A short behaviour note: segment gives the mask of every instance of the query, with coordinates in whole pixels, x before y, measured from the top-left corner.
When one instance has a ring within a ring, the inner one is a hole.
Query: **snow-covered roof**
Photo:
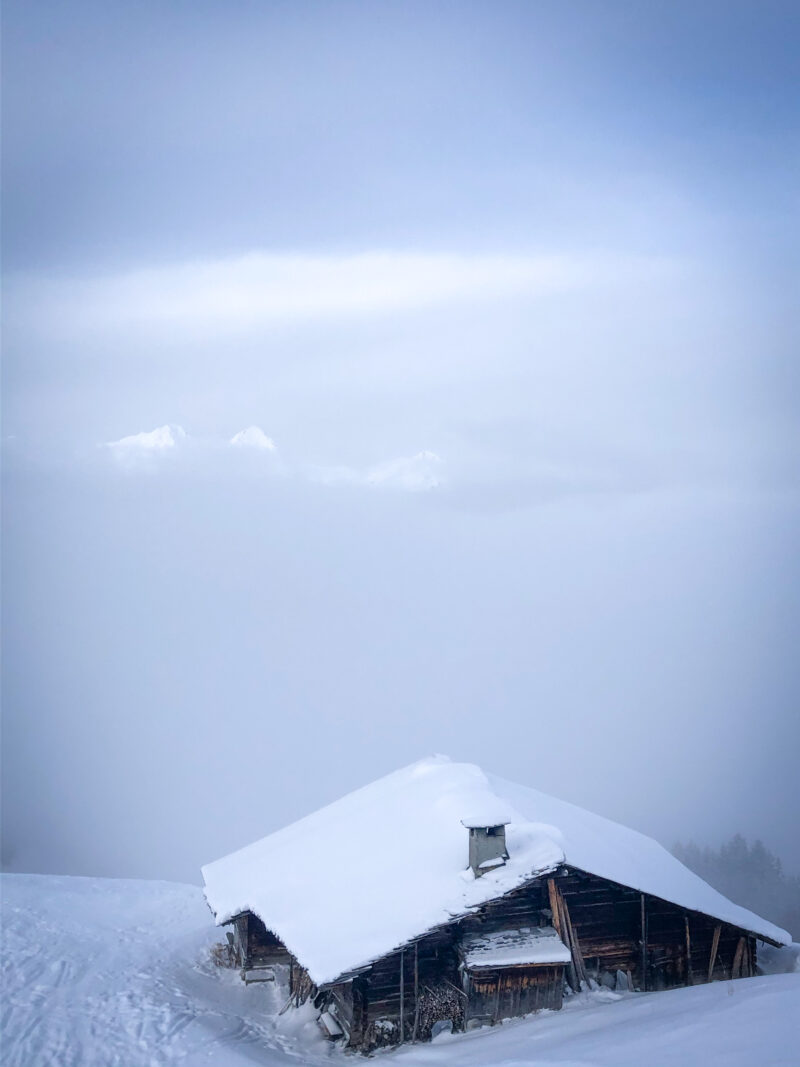
[[[549,871],[564,863],[716,918],[782,944],[791,942],[788,933],[724,898],[649,837],[542,793],[487,775],[477,767],[436,756],[396,771],[275,833],[203,868],[207,900],[220,925],[246,910],[255,913],[303,965],[319,986],[382,956],[428,930],[513,889],[535,875]],[[499,813],[510,820],[505,829],[509,860],[476,879],[467,866],[468,835],[461,821],[478,813]]]
[[[494,933],[473,938],[463,948],[463,959],[467,968],[480,968],[567,963],[571,958],[570,952],[553,927],[533,927]]]

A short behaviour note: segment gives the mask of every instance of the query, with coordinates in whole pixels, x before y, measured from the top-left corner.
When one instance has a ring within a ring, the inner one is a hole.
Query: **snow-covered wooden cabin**
[[[286,968],[293,1005],[312,1000],[327,1034],[358,1050],[428,1038],[440,1028],[471,1028],[545,1008],[560,1009],[563,995],[595,983],[634,990],[653,990],[755,974],[757,939],[776,945],[789,944],[789,934],[723,897],[654,841],[637,832],[539,792],[485,774],[477,767],[436,757],[408,766],[203,869],[208,902],[219,925],[232,924],[237,963],[250,980]]]

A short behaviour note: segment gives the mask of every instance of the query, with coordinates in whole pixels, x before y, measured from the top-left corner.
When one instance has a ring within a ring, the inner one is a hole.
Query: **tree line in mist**
[[[730,899],[789,931],[796,940],[800,940],[800,877],[785,875],[780,859],[769,851],[759,839],[750,845],[742,835],[737,834],[717,849],[699,847],[693,841],[687,844],[675,843],[672,852],[681,862]]]

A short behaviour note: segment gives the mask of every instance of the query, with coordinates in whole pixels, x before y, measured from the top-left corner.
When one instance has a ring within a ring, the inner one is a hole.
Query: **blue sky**
[[[10,4],[4,10],[4,713],[6,860],[12,868],[193,878],[199,864],[425,752],[446,751],[671,839],[759,834],[797,869],[797,663],[798,587],[797,104],[798,6],[786,3],[260,3]]]

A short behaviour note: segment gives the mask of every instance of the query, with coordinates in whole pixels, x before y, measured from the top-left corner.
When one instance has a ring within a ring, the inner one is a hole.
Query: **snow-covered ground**
[[[278,1015],[286,993],[271,984],[244,986],[236,973],[212,964],[210,946],[220,938],[198,888],[172,883],[33,876],[2,877],[3,986],[2,1061],[5,1067],[155,1067],[160,1064],[227,1067],[355,1063],[321,1039],[310,1009]],[[792,973],[653,994],[597,995],[574,999],[562,1012],[549,1013],[456,1037],[443,1036],[431,1045],[409,1046],[378,1058],[408,1067],[556,1067],[714,1067],[796,1067],[800,1061],[800,974]]]
[[[2,878],[3,996],[2,1018],[4,1067],[150,1067],[164,1063],[226,1067],[263,1064],[315,1063],[330,1051],[319,1034],[313,1015],[288,1012],[278,1020],[280,993],[272,984],[244,986],[237,972],[213,965],[209,949],[225,935],[215,928],[200,888],[176,883],[5,874]]]

